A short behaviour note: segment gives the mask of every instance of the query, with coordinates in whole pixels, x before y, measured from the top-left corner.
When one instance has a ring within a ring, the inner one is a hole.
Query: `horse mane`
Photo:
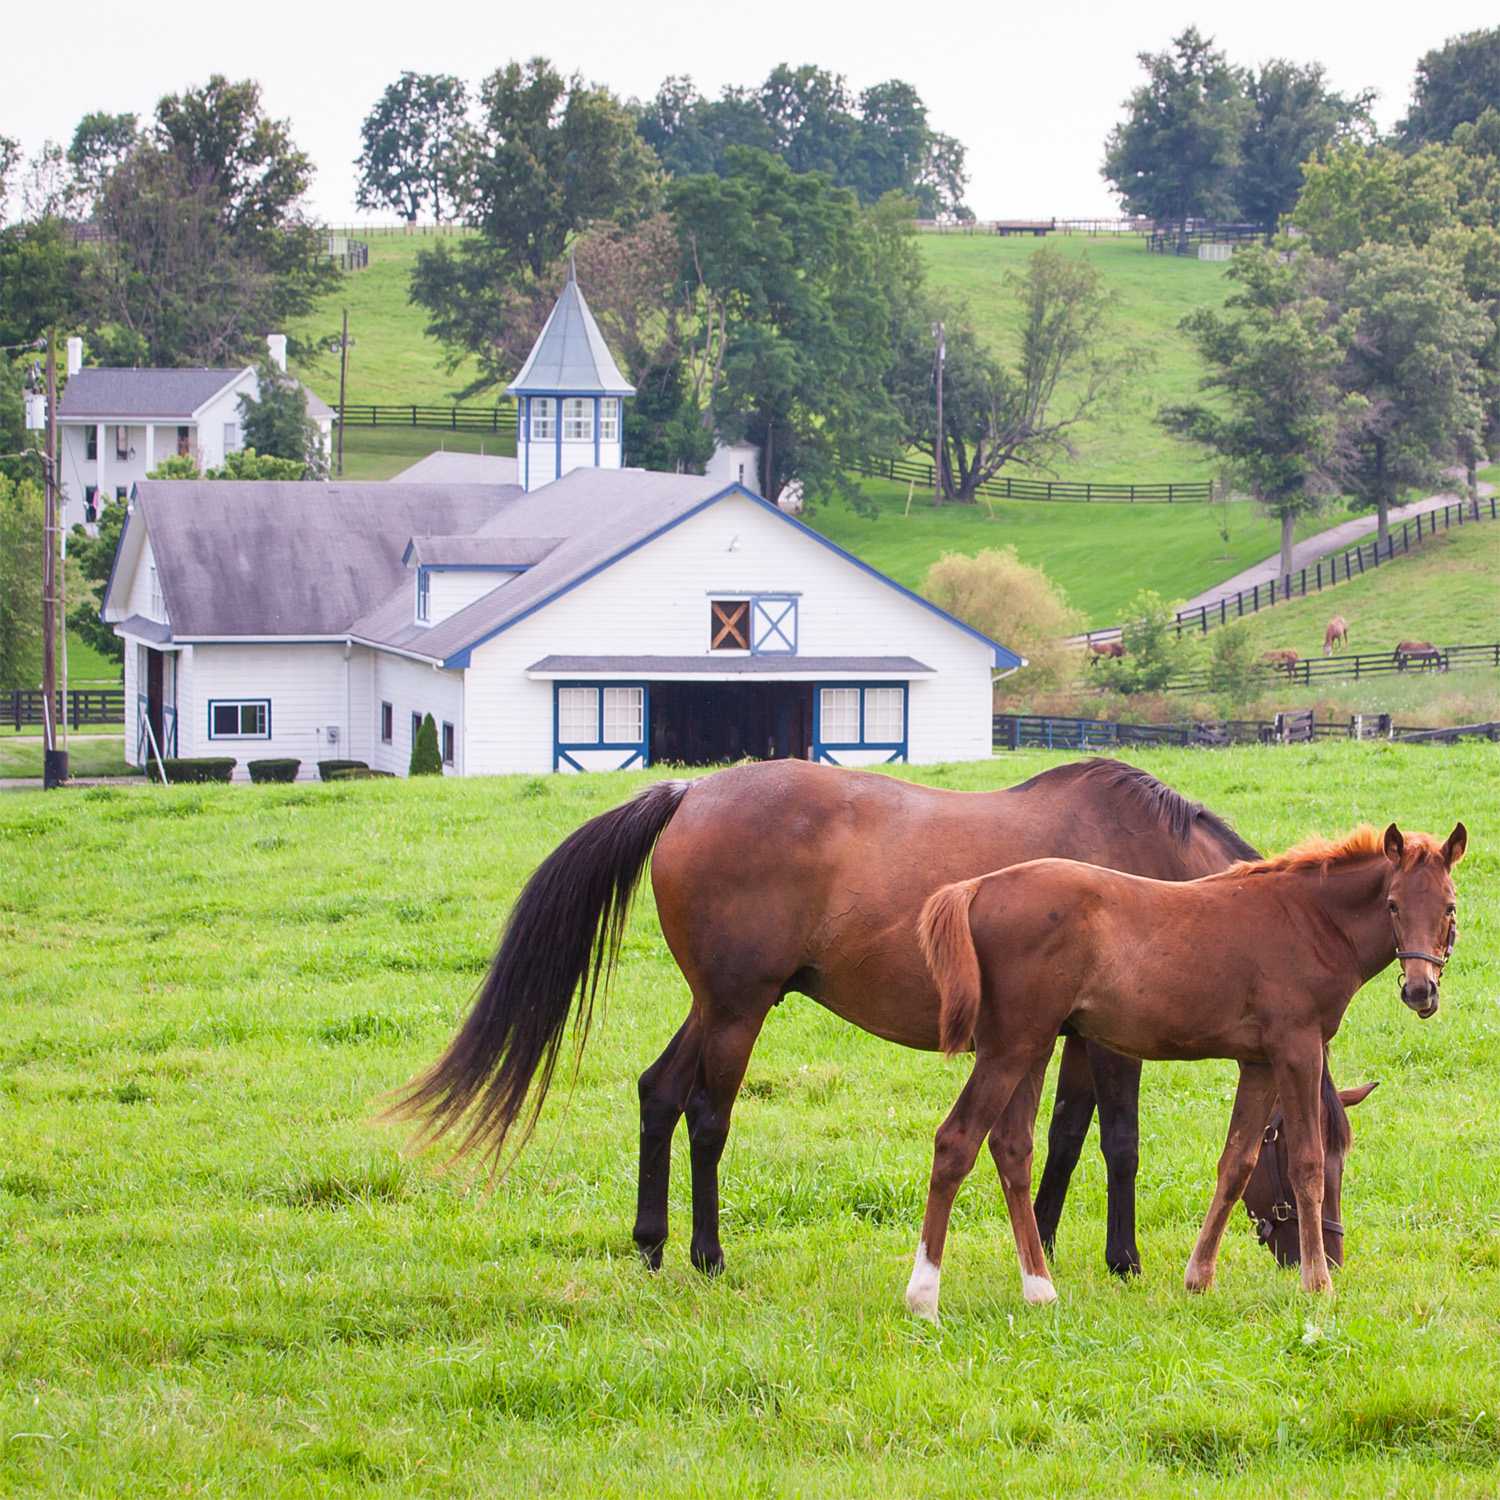
[[[1047,780],[1093,780],[1110,790],[1120,793],[1151,819],[1166,826],[1181,844],[1189,843],[1196,827],[1214,839],[1227,857],[1239,861],[1258,861],[1261,853],[1242,839],[1226,821],[1197,801],[1190,800],[1143,769],[1110,758],[1096,757],[1047,770],[1012,789],[1021,792]]]
[[[1254,874],[1312,870],[1325,873],[1330,867],[1384,854],[1384,834],[1366,822],[1359,825],[1341,838],[1332,839],[1317,835],[1309,836],[1277,856],[1246,862],[1236,867],[1236,873]],[[1442,859],[1441,847],[1429,835],[1413,832],[1404,835],[1406,858],[1410,863],[1422,863],[1434,858]]]

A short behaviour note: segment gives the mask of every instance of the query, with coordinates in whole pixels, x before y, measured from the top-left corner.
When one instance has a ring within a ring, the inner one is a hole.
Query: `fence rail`
[[[1433,646],[1430,651],[1402,652],[1398,649],[1379,652],[1304,658],[1285,664],[1263,663],[1260,669],[1267,682],[1286,682],[1309,685],[1315,680],[1325,678],[1359,679],[1396,673],[1435,671],[1445,672],[1454,667],[1500,667],[1500,643]],[[1197,672],[1170,680],[1163,686],[1167,692],[1188,692],[1212,689],[1208,672]]]
[[[1210,244],[1236,244],[1247,243],[1268,238],[1268,229],[1262,225],[1240,223],[1206,224],[1191,224],[1185,229],[1176,226],[1156,227],[1146,239],[1149,252],[1184,256],[1195,253],[1198,246]]]
[[[67,721],[74,729],[91,725],[124,723],[124,692],[122,688],[68,690]],[[3,710],[3,720],[18,730],[26,726],[44,724],[45,693],[39,689],[14,689],[0,693],[0,706]],[[63,692],[58,690],[55,697],[55,719],[61,724],[63,713]]]
[[[446,405],[411,403],[346,403],[343,420],[346,426],[403,427],[460,431],[478,431],[509,435],[516,434],[517,415],[514,406]]]
[[[1086,503],[1197,503],[1213,499],[1213,481],[1200,481],[1134,484],[1126,483],[1028,480],[1006,477],[993,479],[980,484],[977,493],[990,498]],[[932,489],[935,482],[934,466],[901,459],[854,459],[845,461],[857,472],[876,477],[914,481]]]
[[[1318,560],[1314,564],[1202,606],[1175,612],[1175,628],[1179,637],[1185,629],[1206,633],[1211,628],[1296,598],[1316,593],[1374,570],[1385,562],[1409,552],[1438,533],[1477,522],[1500,519],[1500,499],[1493,495],[1485,499],[1455,501],[1401,523],[1399,531],[1392,528],[1386,542],[1376,540]],[[1091,632],[1092,638],[1114,632]]]
[[[1304,743],[1319,739],[1384,739],[1412,743],[1455,743],[1468,737],[1500,742],[1500,721],[1443,728],[1401,727],[1394,725],[1389,714],[1355,715],[1346,720],[1317,721],[1310,709],[1279,714],[1272,720],[1185,721],[1163,724],[1136,724],[1071,717],[994,714],[992,734],[994,749],[1044,748],[1086,751],[1124,747],[1176,746],[1201,748]]]

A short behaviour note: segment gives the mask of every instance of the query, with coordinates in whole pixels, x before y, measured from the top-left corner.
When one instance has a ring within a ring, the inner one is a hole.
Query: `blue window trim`
[[[558,680],[553,683],[553,770],[559,771],[565,763],[577,772],[586,770],[569,752],[619,751],[631,752],[621,764],[610,769],[628,769],[638,764],[643,767],[649,766],[650,714],[650,689],[647,681],[616,681]],[[606,688],[639,688],[642,693],[642,739],[638,742],[612,742],[604,740],[604,710],[603,693]],[[563,742],[560,737],[560,692],[564,689],[593,689],[597,695],[596,709],[599,739],[595,742]]]
[[[766,593],[751,595],[750,636],[752,655],[796,655],[798,650],[799,609],[800,595],[793,593]],[[772,611],[766,611],[767,629],[757,638],[758,613],[767,605],[784,606],[772,619]],[[781,644],[770,644],[774,639],[780,640]]]
[[[890,752],[885,763],[905,762],[908,758],[909,746],[910,683],[904,681],[831,680],[816,682],[813,686],[813,704],[814,716],[812,760],[840,765],[832,752],[851,751],[886,750]],[[859,689],[859,737],[857,741],[825,741],[822,735],[821,696],[824,689]],[[902,730],[899,742],[867,740],[865,726],[865,690],[896,687],[902,691]]]
[[[563,583],[496,627],[485,631],[441,662],[445,669],[468,667],[473,650],[517,625],[605,570],[726,498],[738,495],[912,602],[988,648],[993,654],[993,665],[1004,670],[1024,665],[1024,658],[935,605],[740,484],[733,482]]]
[[[270,740],[272,736],[272,719],[271,700],[267,698],[236,698],[232,699],[209,699],[207,705],[207,739],[212,740]],[[263,705],[265,716],[265,732],[261,734],[245,734],[219,735],[214,732],[214,711],[216,707],[231,705],[239,706],[254,704]]]
[[[602,397],[595,395],[593,399],[593,466],[597,469],[600,465],[601,446],[600,424]]]

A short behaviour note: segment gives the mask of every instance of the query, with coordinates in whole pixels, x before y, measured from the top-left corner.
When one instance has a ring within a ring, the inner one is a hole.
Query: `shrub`
[[[409,766],[409,775],[441,775],[442,764],[438,741],[436,724],[431,714],[426,714],[423,719],[413,745]]]
[[[1228,715],[1235,709],[1254,701],[1262,692],[1264,681],[1254,644],[1246,627],[1240,623],[1225,626],[1214,632],[1211,639],[1208,679],[1209,690],[1217,696],[1222,710]]]
[[[1022,563],[1012,545],[980,551],[975,557],[948,552],[928,569],[921,592],[940,607],[1026,658],[1029,665],[1017,675],[1016,684],[1029,692],[1064,686],[1075,678],[1082,658],[1076,648],[1066,645],[1064,638],[1082,630],[1085,621],[1042,570]]]
[[[338,772],[357,770],[368,770],[367,762],[347,759],[330,759],[317,761],[320,778],[325,781],[333,780]]]
[[[246,767],[253,783],[289,783],[295,781],[301,763],[299,759],[291,758],[269,758],[249,761]]]
[[[233,758],[217,757],[174,758],[165,758],[161,763],[168,782],[174,784],[203,783],[229,783],[237,761]]]
[[[1154,591],[1147,589],[1137,593],[1128,607],[1123,633],[1125,655],[1121,658],[1101,662],[1097,672],[1104,685],[1127,694],[1158,691],[1172,678],[1187,670],[1192,644],[1174,631],[1174,607]]]
[[[331,781],[338,781],[389,778],[394,777],[395,773],[361,766],[348,766],[331,771],[324,779]]]

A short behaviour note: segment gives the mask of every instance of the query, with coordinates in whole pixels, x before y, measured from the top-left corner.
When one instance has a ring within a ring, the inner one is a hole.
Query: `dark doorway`
[[[147,717],[160,755],[165,756],[168,752],[164,744],[163,730],[164,684],[164,654],[148,648],[146,654],[147,658],[146,683]]]
[[[713,764],[743,759],[808,758],[811,749],[813,720],[812,683],[670,683],[650,684],[650,745],[652,763],[666,761],[691,765]]]

